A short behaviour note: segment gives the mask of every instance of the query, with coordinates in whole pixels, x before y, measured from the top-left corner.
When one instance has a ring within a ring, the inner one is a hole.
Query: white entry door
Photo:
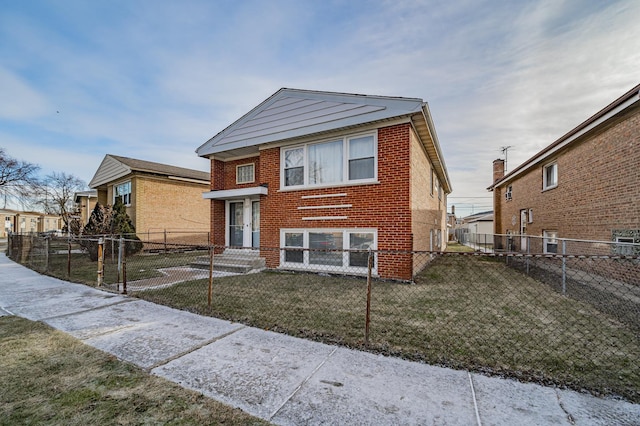
[[[247,198],[243,200],[229,200],[227,203],[227,245],[233,247],[259,247],[260,241],[260,201]]]

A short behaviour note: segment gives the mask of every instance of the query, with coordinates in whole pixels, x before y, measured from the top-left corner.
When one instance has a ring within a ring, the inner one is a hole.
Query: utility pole
[[[504,172],[506,175],[507,169],[507,162],[508,150],[511,148],[513,148],[513,146],[504,146],[500,149],[505,158],[504,163]]]

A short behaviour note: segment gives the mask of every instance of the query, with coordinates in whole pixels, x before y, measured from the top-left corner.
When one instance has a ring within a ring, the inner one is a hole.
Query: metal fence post
[[[124,238],[121,234],[119,241],[118,260],[117,269],[118,275],[117,280],[119,284],[120,280],[122,269],[122,265],[124,246]]]
[[[126,267],[126,250],[123,250],[122,263],[122,275],[123,287],[122,294],[127,294],[127,288]]]
[[[71,254],[72,246],[71,241],[72,240],[68,239],[68,247],[67,270],[67,275],[68,279],[70,279],[71,269]]]
[[[526,263],[526,270],[528,276],[530,272],[530,258],[531,257],[527,256]],[[527,255],[530,255],[530,242],[531,242],[530,238],[528,238],[526,239],[527,251]]]
[[[165,228],[164,230],[164,252],[166,255],[167,251],[167,232]]]
[[[565,295],[566,293],[566,244],[566,240],[562,240],[562,256],[563,254],[562,261],[562,294]]]
[[[214,256],[214,247],[211,245],[209,245],[209,257],[210,263],[209,272],[208,295],[208,308],[211,309],[212,301],[212,296],[213,278]]]
[[[102,237],[100,237],[98,241],[98,272],[97,270],[98,277],[97,281],[98,281],[97,285],[102,287],[103,281],[104,267],[103,263],[104,247],[104,241]]]
[[[371,301],[371,293],[372,285],[371,281],[373,261],[373,253],[371,249],[369,249],[367,266],[368,270],[367,275],[367,291],[366,306],[365,329],[365,346],[369,346],[370,315]]]
[[[45,266],[44,270],[45,272],[49,270],[49,256],[50,242],[50,238],[48,237],[44,237],[45,255]]]

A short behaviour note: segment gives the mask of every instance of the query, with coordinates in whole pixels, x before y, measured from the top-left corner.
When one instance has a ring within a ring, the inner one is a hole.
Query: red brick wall
[[[210,220],[211,229],[210,238],[210,243],[214,245],[225,246],[225,202],[221,200],[210,200],[210,207],[211,211]],[[225,189],[225,163],[221,161],[211,159],[211,190],[221,190]]]
[[[235,189],[249,187],[254,187],[260,184],[260,169],[259,165],[260,161],[259,157],[252,157],[223,163],[224,165],[224,189]],[[236,184],[236,169],[238,165],[254,164],[254,182],[242,184]]]
[[[637,108],[595,133],[586,135],[581,142],[575,142],[568,148],[522,175],[514,181],[503,184],[496,196],[496,216],[496,232],[505,233],[509,230],[517,232],[519,228],[519,210],[533,208],[534,222],[527,224],[527,234],[541,236],[544,230],[557,230],[559,238],[567,238],[612,241],[612,230],[629,229],[640,229],[640,122],[640,109]],[[558,165],[558,187],[543,191],[543,166],[555,160]],[[510,183],[513,187],[513,201],[504,201],[504,189]],[[517,225],[512,225],[512,216],[516,216]]]
[[[260,246],[267,248],[280,248],[280,229],[285,228],[350,228],[377,228],[378,250],[396,250],[411,251],[413,247],[410,196],[410,134],[411,128],[409,124],[401,124],[378,129],[378,183],[374,184],[337,186],[337,187],[288,191],[280,191],[280,147],[262,150],[259,158],[245,159],[224,163],[212,160],[212,190],[229,189],[266,184],[268,188],[268,196],[261,196],[261,227]],[[378,274],[383,277],[412,279],[412,265],[411,254],[381,254],[378,258]],[[224,241],[224,201],[213,201],[211,210],[212,230],[212,242],[217,245]],[[256,182],[246,185],[236,185],[235,166],[256,161]],[[279,252],[275,250],[262,250],[268,267],[279,267]],[[352,207],[303,210],[298,210],[299,206],[341,205],[350,203]],[[321,216],[347,216],[347,219],[324,220],[302,220],[303,217],[316,217]],[[303,199],[302,196],[346,193],[346,196],[325,198]],[[224,182],[224,187],[219,186],[219,182]]]

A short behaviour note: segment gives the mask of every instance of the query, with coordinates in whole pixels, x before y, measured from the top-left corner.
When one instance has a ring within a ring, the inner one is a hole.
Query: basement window
[[[281,229],[281,254],[280,263],[282,268],[332,272],[343,272],[360,274],[367,273],[368,253],[369,248],[375,249],[377,237],[376,229]],[[374,273],[376,273],[375,260],[374,261]]]

